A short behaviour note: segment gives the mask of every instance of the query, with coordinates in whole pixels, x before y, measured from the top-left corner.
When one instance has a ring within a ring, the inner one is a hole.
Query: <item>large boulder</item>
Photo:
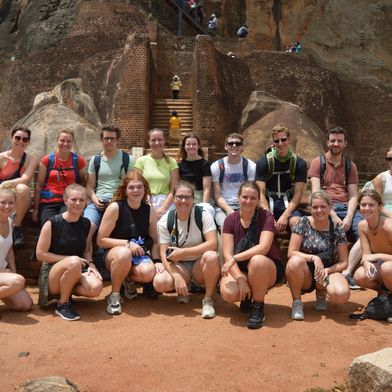
[[[72,130],[75,134],[75,140],[74,149],[88,159],[102,149],[99,135],[100,135],[101,122],[93,101],[91,97],[82,91],[80,79],[69,79],[59,84],[51,91],[38,94],[35,98],[33,108],[29,114],[15,124],[15,126],[24,126],[29,128],[32,132],[31,142],[28,151],[39,157],[47,153],[56,149],[58,132],[64,129]]]
[[[56,376],[52,376],[39,379],[29,380],[23,383],[19,388],[19,392],[38,392],[36,391],[45,392],[78,392],[79,390],[76,385],[71,382],[65,378]]]
[[[295,152],[309,163],[316,156],[320,154],[325,150],[325,146],[324,142],[325,136],[318,126],[303,113],[298,106],[291,103],[280,100],[272,95],[261,91],[254,91],[251,95],[248,103],[243,112],[241,120],[241,129],[247,127],[243,133],[245,150],[244,155],[250,159],[257,161],[271,144],[271,130],[277,124],[284,124],[290,131],[292,145]]]
[[[392,348],[385,348],[376,352],[361,356],[354,359],[349,369],[349,381],[351,389],[349,390],[352,392],[388,392],[392,390]]]

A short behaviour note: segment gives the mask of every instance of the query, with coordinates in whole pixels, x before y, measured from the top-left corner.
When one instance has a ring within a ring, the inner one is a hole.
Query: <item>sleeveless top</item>
[[[117,203],[119,207],[119,214],[116,222],[115,227],[110,235],[111,238],[130,240],[131,238],[131,230],[132,216],[135,224],[136,234],[143,239],[145,244],[144,247],[151,250],[153,242],[149,234],[150,205],[146,204],[142,202],[138,209],[132,209],[128,204],[126,200],[118,200]]]
[[[382,173],[383,186],[384,184],[382,198],[383,200],[384,208],[389,211],[392,212],[392,175],[391,175],[389,170],[388,170]]]
[[[18,178],[24,173],[26,169],[24,165],[25,164],[26,156],[27,158],[26,153],[23,153],[23,155],[20,161],[13,161],[9,159],[7,159],[3,168],[0,172],[0,182],[13,179]]]
[[[52,225],[52,237],[49,252],[67,256],[76,256],[83,257],[86,246],[86,242],[89,232],[91,224],[87,218],[81,216],[77,222],[68,222],[63,217],[61,213],[50,218],[49,219]]]
[[[0,235],[0,269],[4,269],[6,268],[8,264],[6,258],[10,249],[12,246],[13,241],[12,237],[13,227],[13,222],[11,218],[8,218],[9,230],[7,237],[2,237],[4,236]]]

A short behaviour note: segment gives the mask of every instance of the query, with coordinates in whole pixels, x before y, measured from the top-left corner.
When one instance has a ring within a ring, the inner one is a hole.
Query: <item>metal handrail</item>
[[[207,29],[206,29],[195,20],[192,17],[179,3],[175,0],[165,0],[170,2],[178,9],[179,13],[180,13],[184,14],[187,19],[199,30],[204,34],[207,35],[211,36]]]

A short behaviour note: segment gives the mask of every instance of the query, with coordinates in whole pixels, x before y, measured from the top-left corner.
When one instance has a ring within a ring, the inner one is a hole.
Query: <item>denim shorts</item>
[[[104,212],[99,211],[93,202],[92,202],[88,204],[84,211],[84,212],[83,216],[90,220],[90,222],[96,225],[98,227],[102,219],[103,213]]]

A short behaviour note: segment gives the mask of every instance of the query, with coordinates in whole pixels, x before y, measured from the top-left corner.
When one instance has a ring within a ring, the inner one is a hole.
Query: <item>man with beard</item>
[[[347,133],[345,129],[341,127],[335,127],[328,132],[328,137],[327,146],[329,150],[326,154],[313,159],[310,166],[308,175],[312,186],[312,193],[321,189],[324,189],[330,198],[332,203],[331,216],[334,222],[342,224],[345,231],[357,241],[358,239],[358,224],[363,218],[357,209],[358,201],[358,173],[356,165],[342,154],[347,145]],[[360,247],[356,246],[350,251],[349,262],[355,265],[360,258]],[[353,289],[358,287],[350,274],[346,274],[345,276],[351,288]]]

